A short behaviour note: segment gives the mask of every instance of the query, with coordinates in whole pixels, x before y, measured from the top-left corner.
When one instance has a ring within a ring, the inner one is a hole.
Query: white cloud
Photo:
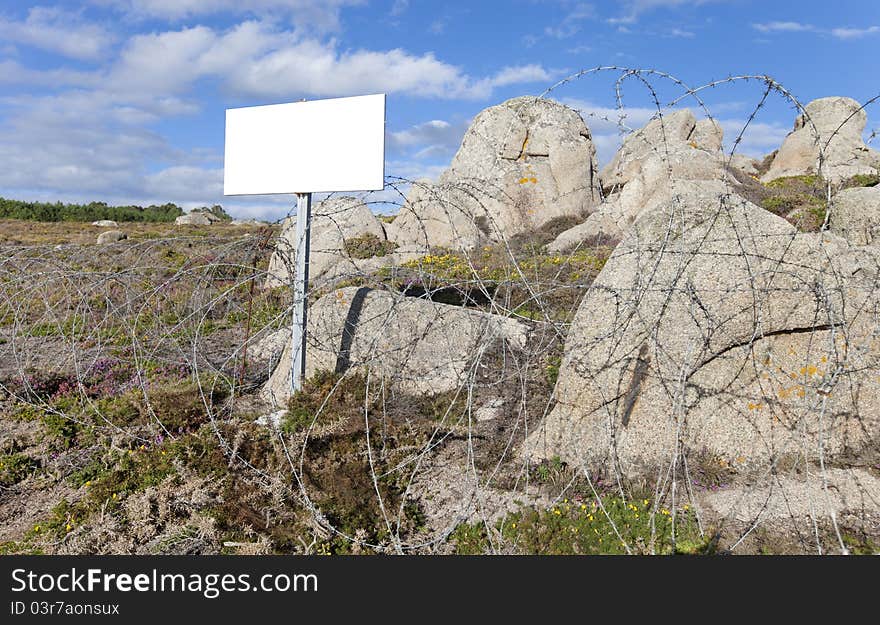
[[[417,160],[436,159],[448,160],[460,146],[462,138],[470,124],[470,120],[464,120],[453,124],[443,120],[433,120],[415,125],[401,131],[389,132],[386,141],[386,148],[390,154],[407,153]]]
[[[880,33],[880,26],[872,26],[865,28],[836,28],[831,31],[831,34],[836,37],[842,39],[853,39],[875,34]]]
[[[527,65],[506,67],[499,71],[495,76],[479,81],[476,91],[481,91],[483,86],[491,89],[516,84],[543,82],[547,82],[553,78],[552,74],[545,69],[541,65],[533,64]]]
[[[766,33],[773,32],[810,32],[816,30],[814,26],[798,22],[790,21],[773,21],[765,23],[753,23],[752,27],[760,32]]]
[[[623,13],[618,17],[607,20],[611,23],[620,24],[628,24],[635,23],[643,14],[657,9],[670,8],[675,8],[690,5],[697,6],[713,2],[728,1],[726,0],[620,0],[619,4],[623,6]]]
[[[200,205],[206,204],[211,198],[221,198],[223,194],[223,168],[212,169],[188,165],[180,165],[166,168],[144,177],[145,188],[160,189],[165,197],[173,197],[178,202],[193,202]]]
[[[753,23],[752,27],[762,33],[781,32],[809,32],[828,35],[829,34],[838,39],[847,40],[860,38],[880,33],[880,26],[875,25],[863,28],[852,28],[840,27],[827,30],[818,28],[814,25],[791,21],[774,21],[766,23]]]
[[[391,16],[397,16],[401,15],[407,11],[409,7],[409,0],[395,0],[391,8],[390,13]]]
[[[586,3],[577,3],[566,15],[558,25],[546,27],[544,31],[545,35],[559,39],[563,39],[571,37],[581,31],[581,22],[585,20],[594,18],[596,14],[595,8],[592,4]]]
[[[384,50],[342,50],[336,40],[299,39],[294,32],[276,30],[262,22],[248,21],[222,33],[204,26],[135,36],[125,45],[116,64],[101,77],[104,89],[122,94],[180,94],[190,90],[202,79],[217,80],[228,92],[241,97],[280,98],[301,97],[324,97],[381,92],[450,99],[476,99],[490,97],[494,89],[515,84],[546,82],[552,79],[551,73],[539,65],[533,64],[501,68],[496,74],[482,78],[472,77],[459,67],[440,60],[432,53],[414,55],[402,49]]]
[[[741,141],[736,148],[737,153],[759,158],[778,148],[792,129],[777,123],[768,123],[752,121],[746,129]],[[733,149],[733,143],[745,126],[747,119],[732,118],[717,120],[724,132],[725,150],[729,151]]]
[[[440,35],[444,33],[447,27],[448,22],[448,18],[444,17],[435,20],[430,24],[428,30],[431,34]]]
[[[336,30],[339,26],[339,13],[342,8],[364,4],[366,0],[91,0],[92,4],[114,7],[135,18],[158,18],[172,21],[205,16],[221,13],[236,15],[251,15],[260,17],[273,16],[283,16],[300,26],[306,25],[324,30]]]
[[[385,50],[342,50],[336,40],[300,39],[291,31],[277,31],[263,22],[245,22],[224,33],[202,26],[133,37],[124,49],[119,62],[109,73],[108,86],[118,91],[133,93],[182,93],[204,78],[217,80],[229,91],[239,96],[268,98],[325,97],[380,92],[442,98],[488,98],[494,89],[514,84],[548,81],[551,77],[548,71],[536,64],[503,68],[495,75],[483,78],[471,77],[459,67],[439,60],[433,53],[414,55],[402,49]]]
[[[71,58],[82,60],[96,60],[114,43],[115,37],[101,26],[86,22],[77,14],[66,12],[58,8],[42,7],[35,7],[30,9],[24,21],[15,21],[0,17],[0,40],[34,47],[58,53]]]
[[[678,28],[673,28],[666,34],[670,37],[679,38],[693,38],[696,36],[693,32]]]
[[[387,175],[413,181],[425,179],[436,181],[447,167],[446,165],[427,164],[411,161],[397,161],[391,160],[387,162]]]
[[[532,65],[504,68],[495,76],[479,79],[470,78],[460,67],[440,61],[431,53],[417,56],[400,49],[381,51],[364,50],[340,51],[335,42],[324,43],[314,40],[305,40],[273,51],[245,63],[236,63],[228,80],[228,85],[238,93],[268,97],[277,97],[302,94],[317,96],[333,96],[375,92],[404,93],[417,96],[455,99],[489,97],[495,88],[515,84],[550,80],[550,74],[540,66]]]
[[[36,70],[25,67],[13,60],[0,61],[0,84],[14,84],[51,87],[60,87],[75,86],[82,87],[95,84],[98,79],[94,73],[64,69]]]

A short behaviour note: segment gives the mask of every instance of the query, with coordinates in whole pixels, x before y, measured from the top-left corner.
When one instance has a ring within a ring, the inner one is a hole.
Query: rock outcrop
[[[524,452],[535,457],[560,457],[577,466],[603,467],[629,475],[661,475],[678,462],[682,453],[747,472],[795,457],[807,464],[876,456],[880,422],[880,303],[876,287],[880,269],[880,250],[855,248],[833,234],[798,234],[791,224],[735,195],[709,192],[684,194],[638,218],[583,299],[568,335],[556,390],[558,403],[541,428],[527,439]]]
[[[208,217],[207,213],[199,212],[192,212],[181,216],[174,220],[174,223],[180,226],[209,226],[215,222]]]
[[[867,121],[867,115],[858,102],[852,99],[843,97],[829,97],[816,100],[805,106],[805,113],[797,116],[793,131],[789,134],[771,162],[770,169],[760,178],[766,182],[783,177],[819,174],[832,183],[836,183],[856,175],[876,173],[880,165],[880,153],[867,147],[862,137]],[[822,158],[821,172],[819,166],[820,154]]]
[[[208,226],[220,221],[216,216],[204,211],[194,211],[180,216],[175,219],[175,225],[185,225]]]
[[[366,370],[390,381],[395,388],[415,394],[433,394],[455,390],[473,374],[473,366],[494,349],[521,351],[526,345],[528,326],[518,321],[482,312],[366,288],[348,287],[331,293],[318,300],[309,311],[308,326],[307,377],[320,370],[344,372],[352,368]],[[291,361],[290,347],[287,343],[278,365],[263,390],[263,396],[274,404],[282,404],[288,399]]]
[[[721,151],[723,132],[717,123],[709,119],[697,121],[688,109],[668,113],[651,121],[644,127],[628,136],[614,158],[601,172],[602,185],[607,195],[606,200],[587,220],[570,231],[564,232],[550,245],[550,249],[561,250],[571,246],[572,242],[579,238],[602,237],[620,238],[625,230],[644,212],[667,201],[676,193],[686,192],[689,187],[704,187],[712,185],[734,184],[725,169],[725,160]]]
[[[355,261],[346,251],[345,240],[371,235],[382,241],[386,240],[385,232],[382,224],[363,201],[350,196],[339,196],[322,201],[313,208],[311,226],[309,266],[310,280],[316,282],[331,271],[338,273],[347,269],[357,272]],[[267,289],[290,284],[295,265],[296,249],[296,217],[290,217],[285,220],[268,268]]]
[[[509,237],[538,228],[556,218],[569,216],[586,217],[600,200],[595,150],[589,129],[577,112],[557,102],[529,97],[520,97],[486,109],[475,118],[450,166],[435,183],[421,182],[414,185],[400,214],[388,227],[388,238],[404,246],[472,248],[484,241]]]
[[[102,245],[112,244],[127,239],[127,235],[121,230],[109,230],[100,234],[97,238],[97,244]]]
[[[833,207],[829,221],[829,227],[831,231],[841,236],[854,245],[880,245],[880,186],[849,188],[840,192],[833,198]]]

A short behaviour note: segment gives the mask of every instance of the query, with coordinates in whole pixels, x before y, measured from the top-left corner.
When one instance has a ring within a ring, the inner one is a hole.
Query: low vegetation
[[[487,553],[506,553],[552,555],[611,555],[634,554],[700,554],[711,553],[715,547],[712,533],[700,533],[695,517],[687,505],[676,511],[660,506],[648,499],[624,499],[618,496],[609,496],[572,499],[565,498],[557,504],[545,509],[523,508],[490,525],[483,523],[466,523],[458,526],[452,536],[456,553],[463,555],[475,555]]]
[[[396,243],[383,239],[372,233],[367,233],[361,236],[349,238],[345,242],[344,254],[353,259],[364,259],[376,257],[383,257],[394,251],[398,247]]]
[[[108,220],[128,222],[172,222],[179,216],[184,214],[180,207],[170,203],[159,206],[153,205],[147,207],[133,206],[112,206],[102,202],[93,202],[85,204],[30,202],[0,198],[0,219],[15,219],[46,222],[70,221],[89,222],[100,220]]]

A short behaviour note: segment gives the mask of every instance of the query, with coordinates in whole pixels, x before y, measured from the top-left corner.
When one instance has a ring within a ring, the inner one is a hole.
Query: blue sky
[[[287,214],[291,200],[284,197],[223,198],[222,189],[224,110],[231,107],[382,92],[388,93],[386,173],[412,179],[436,176],[450,161],[471,118],[483,108],[518,95],[542,93],[556,81],[582,69],[603,66],[658,69],[694,88],[729,76],[770,74],[802,102],[827,95],[847,95],[863,102],[880,93],[877,65],[880,49],[880,3],[873,0],[774,2],[755,0],[619,0],[615,1],[521,0],[441,3],[418,0],[107,0],[43,2],[0,1],[0,196],[39,200],[175,203],[188,207],[221,203],[234,215],[274,219]],[[621,72],[608,71],[570,82],[547,95],[581,109],[594,134],[602,161],[612,156],[620,136],[615,121],[615,83]],[[734,137],[764,95],[759,81],[729,83],[700,92],[712,115],[722,123],[728,139]],[[757,156],[774,150],[790,129],[795,113],[789,103],[774,93],[763,106],[739,150]],[[620,84],[627,125],[638,128],[656,111],[646,85],[632,77]],[[648,81],[664,105],[682,94],[680,86],[655,76]],[[878,106],[870,107],[867,134],[880,126]],[[698,108],[692,98],[681,105]]]

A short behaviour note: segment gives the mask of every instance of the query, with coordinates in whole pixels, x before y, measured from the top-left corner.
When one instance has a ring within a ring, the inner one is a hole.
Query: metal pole
[[[306,339],[310,240],[311,206],[311,193],[299,193],[297,197],[297,216],[295,270],[293,287],[294,299],[294,307],[291,337],[291,391],[296,392],[301,390],[305,374]]]

